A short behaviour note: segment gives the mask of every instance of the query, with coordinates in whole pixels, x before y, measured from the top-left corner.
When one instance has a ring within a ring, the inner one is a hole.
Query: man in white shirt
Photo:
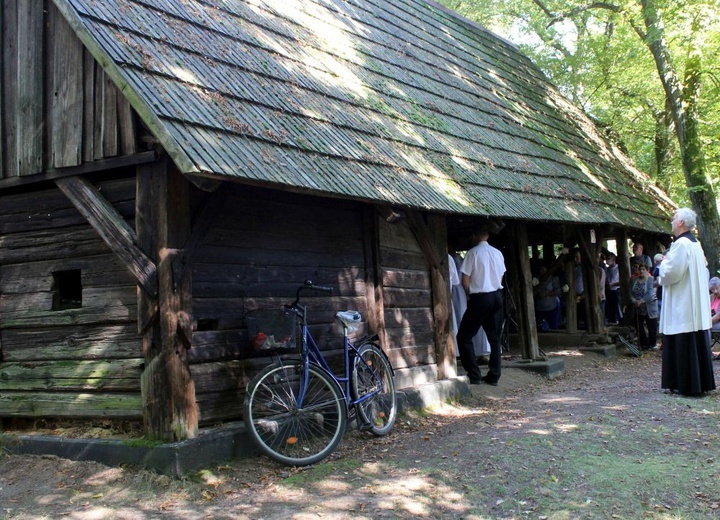
[[[662,358],[662,376],[661,387],[667,391],[684,395],[697,396],[716,388],[709,343],[711,323],[707,262],[701,246],[691,232],[696,223],[696,213],[688,208],[681,208],[675,212],[671,225],[675,240],[665,255],[659,267],[659,283],[663,289],[663,303],[660,315],[660,331],[663,335]]]
[[[496,387],[500,377],[501,365],[501,349],[499,338],[503,316],[502,278],[506,270],[502,253],[488,244],[489,232],[486,225],[480,225],[473,233],[473,240],[477,245],[468,251],[461,268],[463,288],[468,295],[467,309],[462,317],[457,336],[457,342],[461,361],[471,384],[479,384],[483,381]],[[483,378],[474,353],[473,338],[481,327],[485,330],[491,349],[487,375]]]

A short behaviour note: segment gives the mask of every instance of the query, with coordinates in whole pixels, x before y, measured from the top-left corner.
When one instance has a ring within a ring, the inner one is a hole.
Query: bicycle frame
[[[351,371],[350,356],[351,352],[358,355],[358,348],[348,340],[347,328],[343,326],[343,342],[344,374],[339,376],[330,368],[321,351],[308,329],[306,311],[306,306],[295,302],[289,309],[295,312],[301,322],[301,358],[303,362],[303,369],[304,373],[298,398],[298,407],[302,408],[307,390],[307,382],[310,363],[314,363],[324,369],[335,382],[343,393],[347,408],[354,407],[382,391],[382,381],[376,375],[373,369],[359,356],[360,361],[369,369],[372,375],[378,382],[380,388],[364,395],[357,399],[352,399],[350,387],[350,375]],[[371,341],[371,337],[365,336],[357,343],[361,345],[367,341]]]

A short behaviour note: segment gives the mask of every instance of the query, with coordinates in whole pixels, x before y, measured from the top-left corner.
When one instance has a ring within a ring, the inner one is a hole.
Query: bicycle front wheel
[[[272,459],[285,465],[302,466],[317,463],[332,453],[342,439],[347,423],[347,411],[343,395],[334,380],[319,367],[311,364],[305,381],[302,361],[298,359],[269,365],[254,377],[248,385],[244,403],[244,419],[247,431],[259,449]],[[303,403],[299,405],[302,386],[306,388]]]
[[[380,347],[371,343],[367,343],[359,347],[351,375],[351,388],[353,399],[359,401],[356,405],[356,410],[359,417],[368,427],[373,434],[380,436],[387,434],[392,428],[397,416],[397,399],[394,382],[392,368]]]

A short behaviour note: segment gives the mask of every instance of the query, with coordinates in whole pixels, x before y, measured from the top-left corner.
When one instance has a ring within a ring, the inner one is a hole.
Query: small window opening
[[[197,319],[196,331],[211,331],[218,330],[219,326],[217,319]]]
[[[82,307],[82,296],[81,269],[58,271],[52,273],[53,279],[53,310],[57,311],[62,310],[80,308]]]

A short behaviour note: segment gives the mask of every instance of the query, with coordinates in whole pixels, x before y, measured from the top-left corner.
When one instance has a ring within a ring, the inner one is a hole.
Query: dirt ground
[[[665,394],[659,389],[660,352],[653,352],[636,359],[622,354],[613,360],[569,350],[553,354],[565,356],[566,375],[552,381],[519,369],[505,369],[499,386],[471,386],[472,397],[457,403],[444,403],[425,411],[402,416],[390,436],[379,438],[349,430],[337,452],[320,464],[302,469],[282,467],[262,457],[227,462],[183,479],[174,479],[135,468],[111,468],[95,463],[69,461],[52,457],[0,455],[0,519],[172,519],[447,518],[559,519],[580,518],[720,518],[720,494],[717,490],[720,399],[715,391],[700,399]]]

